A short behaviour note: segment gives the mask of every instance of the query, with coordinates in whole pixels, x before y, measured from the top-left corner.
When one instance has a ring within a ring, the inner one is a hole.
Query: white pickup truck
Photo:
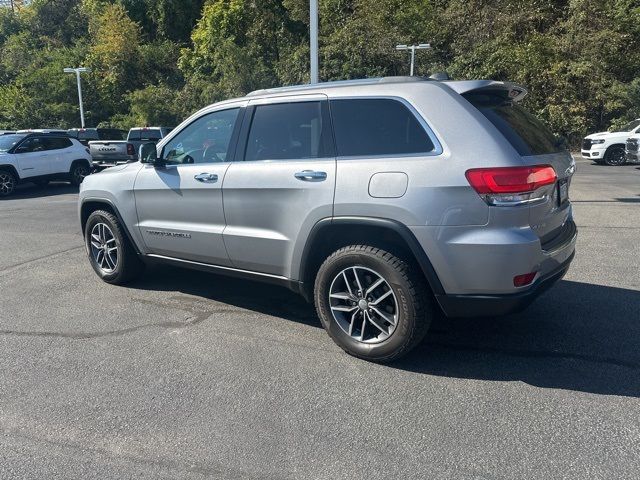
[[[168,127],[138,127],[130,129],[126,140],[117,140],[89,141],[88,143],[94,169],[99,170],[115,165],[124,164],[137,161],[137,154],[139,146],[144,143],[157,142],[166,136],[173,128]]]
[[[608,165],[615,166],[624,164],[627,160],[625,153],[625,145],[629,137],[640,133],[640,119],[636,119],[623,127],[620,131],[610,132],[602,132],[591,134],[584,138],[581,151],[582,157],[594,160],[597,163],[604,163]]]

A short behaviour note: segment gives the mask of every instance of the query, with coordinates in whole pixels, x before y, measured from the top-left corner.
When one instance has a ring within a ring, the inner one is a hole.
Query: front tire
[[[0,170],[0,197],[6,197],[10,195],[14,192],[17,182],[16,177],[9,171],[4,170]]]
[[[624,164],[626,160],[625,155],[625,151],[624,147],[620,146],[611,146],[606,152],[604,157],[604,161],[607,165],[612,166],[619,166]]]
[[[116,217],[109,212],[102,210],[97,210],[90,215],[87,221],[84,232],[86,249],[90,262],[94,270],[102,280],[108,283],[122,285],[136,278],[142,273],[144,266],[122,229]]]
[[[374,247],[363,245],[353,245],[339,249],[327,258],[320,268],[316,278],[314,293],[315,306],[323,326],[333,340],[347,353],[366,360],[378,362],[389,362],[397,359],[409,352],[423,339],[435,314],[434,305],[423,277],[404,261],[391,253]]]

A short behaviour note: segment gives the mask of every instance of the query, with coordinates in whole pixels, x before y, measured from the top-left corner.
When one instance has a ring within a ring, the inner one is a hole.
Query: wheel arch
[[[130,233],[128,228],[116,206],[110,200],[89,198],[90,199],[83,200],[80,207],[80,215],[81,227],[83,235],[85,230],[86,224],[89,217],[92,213],[98,210],[104,210],[115,215],[122,229],[125,233],[129,241],[135,250],[136,254],[141,255],[141,252],[136,242]]]
[[[76,159],[72,161],[69,169],[69,173],[71,173],[72,172],[75,165],[80,163],[84,163],[86,167],[90,170],[91,170],[91,163],[89,160],[85,159]]]
[[[298,275],[303,296],[308,299],[312,298],[314,280],[313,275],[327,256],[341,247],[352,244],[366,244],[387,250],[417,264],[434,294],[443,294],[444,290],[435,270],[425,251],[408,227],[401,223],[391,219],[372,217],[334,217],[324,219],[315,224],[308,237],[302,253]]]
[[[11,173],[15,177],[17,181],[21,180],[19,175],[14,165],[8,164],[0,164],[0,170],[7,171]]]

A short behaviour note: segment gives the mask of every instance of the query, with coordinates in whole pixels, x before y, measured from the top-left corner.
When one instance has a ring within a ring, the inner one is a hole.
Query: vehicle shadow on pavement
[[[497,318],[441,319],[434,323],[426,340],[406,357],[393,364],[394,368],[433,375],[491,381],[521,381],[536,387],[562,389],[598,394],[640,397],[640,291],[568,281],[561,281],[520,314]]]
[[[294,321],[318,328],[322,328],[321,324],[312,305],[308,304],[302,297],[282,287],[265,283],[219,275],[195,270],[190,270],[164,265],[155,265],[148,268],[143,277],[129,286],[140,290],[179,292],[200,297],[245,309],[272,316]]]
[[[76,194],[80,191],[78,187],[65,183],[52,183],[44,187],[30,184],[19,185],[13,193],[9,196],[0,198],[0,201],[5,200],[7,201],[14,200],[47,197],[51,197],[59,195],[72,194]]]
[[[406,357],[388,367],[432,375],[491,381],[521,381],[537,387],[562,389],[601,394],[640,397],[640,291],[568,281],[561,281],[520,314],[497,318],[439,319],[433,324],[425,341]],[[166,266],[154,266],[131,287],[144,290],[180,292],[320,328],[321,324],[313,307],[296,294],[277,286]]]

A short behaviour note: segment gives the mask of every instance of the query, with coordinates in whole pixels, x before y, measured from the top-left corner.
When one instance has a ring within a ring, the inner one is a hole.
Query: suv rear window
[[[503,135],[520,155],[525,156],[555,153],[563,150],[563,144],[548,128],[544,123],[517,103],[510,100],[506,90],[483,92],[474,92],[463,95],[466,99],[480,111]]]
[[[358,156],[415,154],[431,152],[435,147],[425,130],[411,111],[401,102],[391,99],[338,99],[330,101],[337,151],[338,156]]]
[[[64,149],[72,146],[72,142],[69,138],[57,137],[51,137],[49,138],[45,138],[44,141],[47,150]]]
[[[163,138],[160,129],[142,129],[140,130],[133,130],[129,132],[128,139],[131,140],[153,141],[157,141]]]

